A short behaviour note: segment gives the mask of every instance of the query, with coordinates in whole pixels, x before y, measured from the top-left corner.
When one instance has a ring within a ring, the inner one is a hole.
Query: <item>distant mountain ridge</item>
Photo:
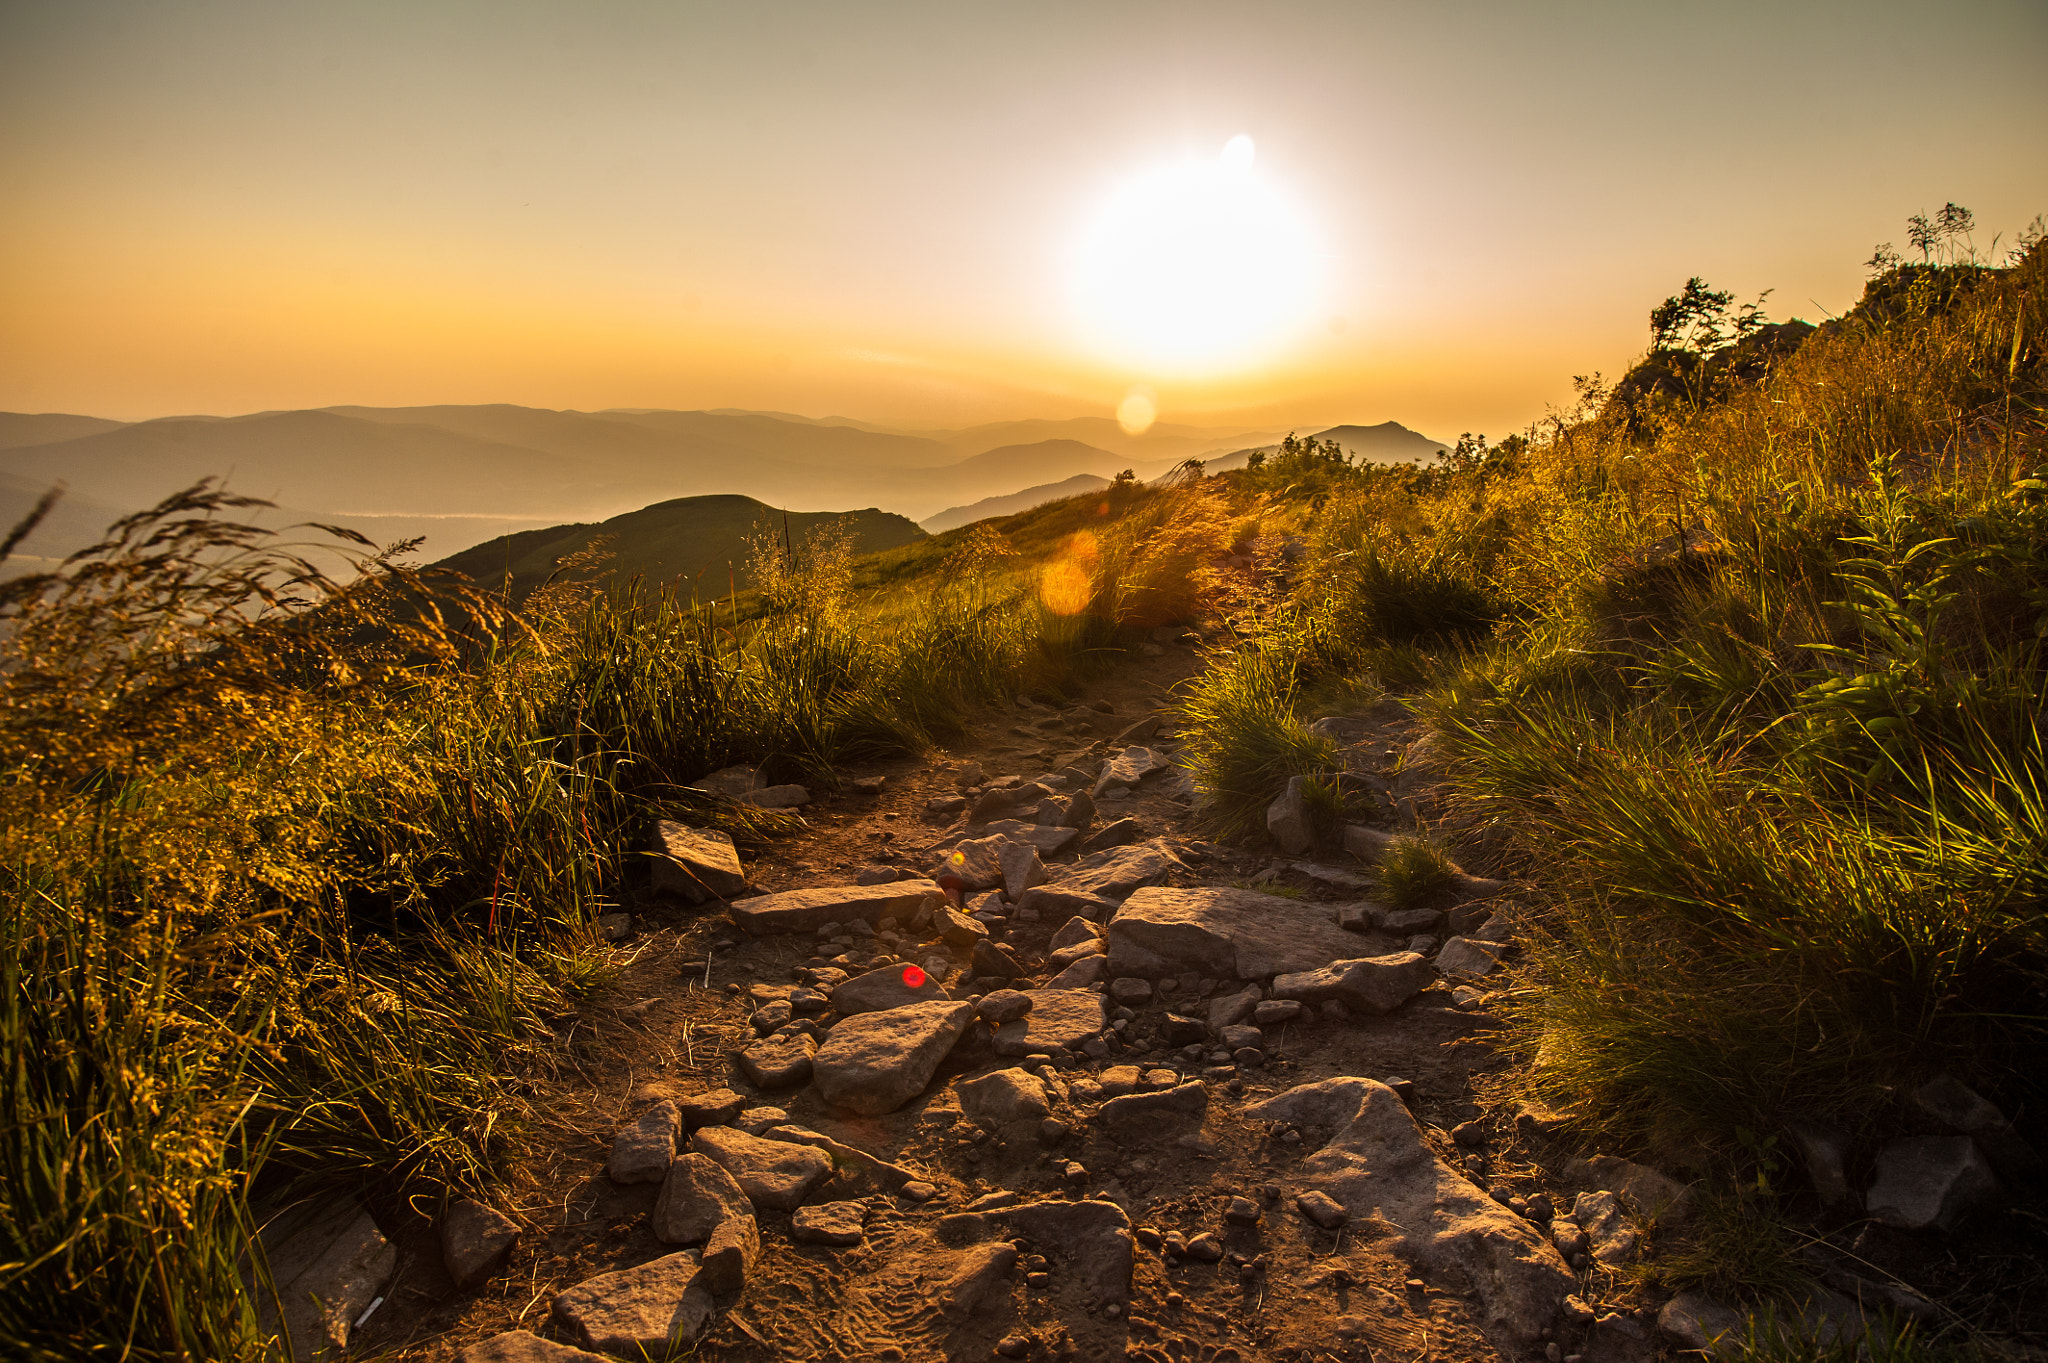
[[[515,605],[548,580],[564,557],[601,545],[612,556],[608,568],[616,581],[642,576],[651,584],[676,584],[685,596],[699,589],[704,600],[726,595],[732,585],[747,585],[748,537],[758,531],[787,532],[798,545],[819,526],[841,521],[852,533],[856,553],[884,550],[926,538],[925,532],[902,516],[872,508],[846,512],[784,512],[747,496],[712,494],[664,501],[593,524],[562,524],[508,535],[464,549],[434,565],[463,573],[483,587],[505,589]]]
[[[1134,436],[1106,418],[997,423],[956,431],[899,432],[845,418],[803,418],[764,412],[631,409],[585,412],[491,404],[385,408],[350,406],[125,422],[67,414],[0,414],[0,520],[11,526],[45,488],[63,481],[76,505],[138,510],[203,477],[224,477],[230,489],[292,507],[291,518],[355,523],[377,538],[428,535],[427,554],[444,555],[511,528],[597,522],[663,501],[712,493],[740,495],[802,513],[870,505],[914,520],[1085,474],[1104,479],[1127,467],[1149,480],[1189,457],[1229,460],[1233,452],[1278,439],[1274,431],[1159,425]],[[71,517],[47,526],[24,552],[61,556],[87,543]],[[1425,439],[1389,422],[1380,427],[1336,427],[1378,450],[1390,430],[1417,442]]]
[[[966,506],[950,508],[918,523],[921,528],[933,535],[981,520],[1014,514],[1056,500],[1102,490],[1110,486],[1110,479],[1082,472],[1062,481],[1035,486],[1004,496],[986,498]]]

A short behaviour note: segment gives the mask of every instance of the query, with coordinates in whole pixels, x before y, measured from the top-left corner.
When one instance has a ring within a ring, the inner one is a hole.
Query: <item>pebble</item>
[[[1225,1256],[1223,1247],[1213,1234],[1203,1233],[1188,1241],[1185,1252],[1188,1257],[1207,1262],[1218,1262]]]
[[[1261,1210],[1257,1203],[1246,1197],[1238,1196],[1232,1198],[1225,1210],[1224,1215],[1227,1220],[1245,1224],[1256,1224],[1261,1217]]]
[[[900,1191],[901,1196],[907,1200],[918,1203],[928,1202],[938,1194],[938,1188],[929,1182],[919,1181],[905,1182]]]

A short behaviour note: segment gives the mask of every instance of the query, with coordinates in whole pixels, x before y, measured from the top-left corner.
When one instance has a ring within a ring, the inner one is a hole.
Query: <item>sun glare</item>
[[[1316,300],[1317,253],[1309,224],[1288,197],[1256,172],[1253,139],[1240,135],[1228,141],[1217,156],[1154,169],[1123,184],[1088,225],[1080,241],[1075,282],[1077,304],[1094,344],[1119,361],[1177,373],[1211,372],[1253,362],[1275,349],[1309,320]]]

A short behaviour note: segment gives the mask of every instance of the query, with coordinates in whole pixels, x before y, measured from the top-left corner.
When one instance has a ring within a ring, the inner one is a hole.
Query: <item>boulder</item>
[[[1323,969],[1279,976],[1273,981],[1273,996],[1317,1004],[1335,1000],[1353,1011],[1386,1013],[1406,1002],[1430,983],[1435,973],[1429,962],[1417,952],[1401,952],[1378,957],[1337,961]]]
[[[1159,884],[1175,869],[1186,869],[1164,839],[1153,839],[1146,842],[1107,850],[1081,858],[1057,882],[1058,888],[1119,901],[1142,886]]]
[[[1577,1280],[1533,1225],[1487,1196],[1433,1154],[1410,1112],[1392,1088],[1368,1079],[1346,1077],[1298,1087],[1242,1109],[1247,1119],[1331,1129],[1332,1139],[1300,1164],[1302,1180],[1340,1205],[1352,1225],[1369,1221],[1383,1244],[1425,1272],[1470,1282],[1477,1311],[1485,1324],[1527,1347],[1539,1340]]]
[[[1879,1150],[1876,1161],[1877,1177],[1866,1198],[1868,1213],[1879,1223],[1901,1229],[1953,1231],[1975,1211],[1997,1196],[2001,1187],[1993,1169],[1971,1137],[1964,1136],[1908,1137],[1889,1142]]]
[[[831,1177],[835,1169],[830,1155],[810,1146],[752,1136],[726,1128],[703,1128],[691,1136],[689,1151],[707,1156],[731,1174],[754,1207],[787,1212],[801,1204],[811,1191]]]
[[[961,1109],[971,1121],[993,1132],[1014,1123],[1043,1120],[1051,1111],[1044,1084],[1037,1077],[1017,1069],[1002,1069],[954,1086]]]
[[[791,1226],[792,1238],[798,1243],[842,1247],[859,1244],[864,1237],[866,1206],[858,1201],[841,1201],[799,1208],[793,1215]]]
[[[738,1182],[725,1167],[701,1152],[685,1152],[674,1161],[662,1187],[650,1224],[656,1238],[667,1245],[698,1245],[709,1239],[720,1224],[735,1217],[753,1217],[755,1208]]]
[[[710,899],[727,899],[744,891],[747,884],[742,866],[730,835],[720,830],[692,828],[672,821],[660,820],[655,823],[650,870],[651,888],[657,893],[673,894],[693,904]]]
[[[712,1292],[700,1278],[697,1253],[684,1251],[621,1271],[598,1275],[560,1293],[554,1298],[552,1314],[556,1327],[592,1350],[625,1358],[658,1357],[694,1342],[711,1320],[715,1309]]]
[[[945,1001],[948,997],[944,988],[929,974],[917,966],[896,964],[868,971],[835,987],[830,994],[831,1005],[842,1015],[851,1016],[914,1004]]]
[[[1000,989],[986,995],[977,1002],[977,1014],[992,1027],[1021,1018],[1030,1012],[1033,1005],[1032,997],[1027,993],[1012,989]]]
[[[794,1087],[809,1081],[812,1076],[818,1042],[806,1032],[797,1031],[763,1038],[743,1048],[738,1055],[740,1068],[752,1084],[766,1090]]]
[[[1268,835],[1283,852],[1291,856],[1297,856],[1307,851],[1313,843],[1313,833],[1305,794],[1306,778],[1297,774],[1289,779],[1285,791],[1268,805],[1265,816]]]
[[[1034,1006],[1027,1016],[1001,1025],[994,1033],[994,1049],[998,1056],[1017,1057],[1036,1052],[1078,1048],[1088,1038],[1097,1036],[1109,1025],[1105,1001],[1101,995],[1085,989],[1047,988],[1029,991]]]
[[[660,1182],[666,1174],[682,1129],[682,1118],[678,1104],[673,1100],[665,1100],[654,1105],[630,1126],[623,1129],[615,1136],[606,1171],[613,1182],[623,1184]]]
[[[814,931],[827,923],[847,923],[858,920],[872,924],[887,916],[907,923],[928,897],[937,901],[942,896],[937,884],[921,879],[874,886],[817,887],[790,890],[733,901],[727,907],[732,922],[751,936]]]
[[[963,1002],[931,1002],[860,1015],[842,1021],[831,1032],[812,1063],[819,1094],[831,1105],[864,1115],[877,1115],[893,1111],[921,1093],[974,1016],[974,1004]]]
[[[1330,907],[1236,888],[1151,888],[1135,890],[1109,924],[1107,939],[1111,974],[1153,976],[1186,972],[1254,980],[1285,973],[1310,971],[1355,954],[1360,944],[1356,936],[1340,928]]]
[[[603,1356],[543,1339],[524,1330],[505,1331],[466,1347],[455,1355],[455,1363],[613,1363]]]
[[[346,1350],[355,1321],[380,1293],[396,1267],[396,1253],[362,1205],[349,1197],[326,1202],[304,1201],[266,1218],[260,1226],[255,1247],[262,1255],[277,1296],[253,1289],[254,1277],[244,1265],[263,1329],[283,1333],[295,1363],[325,1358]]]
[[[936,926],[942,939],[949,945],[969,949],[987,938],[988,930],[983,924],[948,907],[943,907],[940,912]]]
[[[439,1228],[444,1266],[457,1289],[467,1290],[485,1281],[502,1267],[520,1238],[519,1226],[501,1212],[475,1200],[465,1199],[451,1205],[443,1217]]]

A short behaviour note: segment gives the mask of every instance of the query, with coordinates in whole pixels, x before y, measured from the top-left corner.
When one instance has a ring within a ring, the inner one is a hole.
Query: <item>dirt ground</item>
[[[826,1108],[810,1085],[760,1096],[799,1123],[920,1174],[939,1194],[920,1204],[841,1175],[811,1200],[869,1199],[866,1241],[848,1250],[793,1243],[787,1213],[762,1212],[763,1253],[744,1290],[722,1310],[692,1356],[745,1363],[826,1358],[924,1360],[1003,1357],[1172,1360],[1374,1360],[1617,1357],[1612,1340],[1651,1336],[1649,1310],[1627,1285],[1597,1267],[1583,1278],[1580,1295],[1611,1321],[1602,1342],[1582,1326],[1505,1356],[1480,1331],[1471,1282],[1426,1279],[1355,1225],[1325,1232],[1293,1212],[1294,1170],[1313,1146],[1238,1115],[1244,1105],[1299,1084],[1340,1075],[1409,1079],[1430,1144],[1479,1183],[1572,1202],[1558,1152],[1530,1148],[1507,1129],[1479,1152],[1453,1144],[1448,1130],[1481,1115],[1471,1080],[1496,1063],[1485,1011],[1457,1007],[1440,984],[1388,1016],[1290,1026],[1269,1037],[1266,1063],[1227,1080],[1211,1074],[1211,1101],[1200,1128],[1115,1133],[1092,1120],[1094,1075],[1111,1063],[1193,1068],[1170,1049],[1062,1067],[1064,1140],[997,1139],[961,1118],[949,1083],[1000,1064],[986,1053],[956,1053],[922,1098],[883,1118],[853,1118]],[[649,1229],[658,1185],[615,1186],[603,1173],[615,1132],[656,1099],[729,1086],[750,1094],[731,1057],[752,1036],[750,987],[786,983],[817,945],[809,936],[744,938],[716,903],[696,910],[646,898],[634,904],[635,933],[616,947],[619,975],[559,1028],[553,1053],[516,1080],[532,1112],[503,1206],[524,1228],[508,1268],[477,1290],[457,1292],[441,1267],[438,1241],[423,1220],[399,1239],[400,1267],[388,1302],[357,1335],[352,1355],[445,1361],[466,1344],[516,1326],[546,1335],[553,1294],[591,1276],[671,1253]],[[861,868],[884,863],[924,871],[945,824],[924,814],[929,798],[954,794],[959,763],[1028,779],[1104,742],[1085,734],[1017,732],[1053,711],[1003,707],[979,717],[971,736],[946,753],[844,771],[848,784],[803,811],[810,828],[747,864],[759,890],[848,883]],[[1127,1210],[1139,1240],[1128,1310],[1104,1310],[1065,1267],[1066,1246],[1027,1244],[1010,1291],[964,1321],[941,1318],[921,1277],[940,1221],[985,1193],[1109,1198]],[[1096,826],[1128,813],[1151,835],[1181,838],[1190,883],[1245,884],[1324,901],[1362,898],[1297,873],[1270,855],[1202,842],[1183,803],[1149,780],[1127,802],[1103,805]],[[1080,699],[1107,704],[1117,728],[1158,711],[1199,660],[1192,642],[1175,642],[1099,678]],[[1391,762],[1410,737],[1396,707],[1383,707],[1362,751]],[[1170,1232],[1221,1236],[1227,1255],[1216,1263],[1164,1255],[1157,1242]],[[1026,962],[1043,957],[1058,921],[1012,925],[1004,944]],[[1202,1013],[1207,1000],[1176,990],[1139,1011]],[[1264,1212],[1255,1226],[1227,1221],[1222,1211],[1235,1196],[1254,1198]],[[880,795],[852,794],[852,777],[886,777]],[[1169,728],[1151,746],[1172,750]]]

